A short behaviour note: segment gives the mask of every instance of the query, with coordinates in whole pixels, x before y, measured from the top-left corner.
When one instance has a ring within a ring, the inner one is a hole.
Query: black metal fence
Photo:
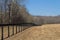
[[[0,24],[0,28],[1,30],[0,29],[1,33],[0,33],[0,36],[1,36],[0,40],[3,40],[25,30],[25,29],[29,28],[30,26],[27,26],[24,24],[24,26],[22,24]],[[4,31],[6,31],[7,30],[7,32],[5,32],[6,34],[4,34]],[[7,35],[5,38],[4,35]],[[4,30],[4,28],[8,28]],[[10,28],[10,27],[12,27]],[[11,30],[12,30],[12,31]],[[11,32],[10,31],[11,31]]]
[[[18,5],[19,4],[12,0],[0,0],[0,40],[3,40],[9,37],[11,37],[13,35],[17,34],[17,33],[24,31],[25,29],[29,28],[30,26],[36,25],[34,23],[22,23],[25,22],[26,20],[24,21],[24,19],[23,18],[21,18],[21,15],[18,16],[17,14],[20,12],[21,13],[20,11],[17,11],[20,10],[19,8],[21,7]],[[17,20],[14,21],[14,19],[17,19]],[[19,18],[22,20],[20,21]],[[20,17],[17,19],[17,17]],[[16,24],[13,23],[15,22]],[[6,37],[4,37],[5,35]],[[18,22],[15,21],[18,21]],[[17,23],[19,23],[17,24]],[[13,30],[11,31],[11,30]],[[20,3],[19,3],[20,4]],[[18,7],[19,6],[19,7]],[[18,20],[19,20],[19,21]],[[22,22],[21,22],[22,21]],[[6,31],[7,31],[7,32]],[[7,36],[6,35],[7,35]]]

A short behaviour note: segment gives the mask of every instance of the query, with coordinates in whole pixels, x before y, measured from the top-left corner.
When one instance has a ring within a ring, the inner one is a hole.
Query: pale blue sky
[[[27,4],[26,5],[26,6],[28,10],[31,15],[36,15],[41,16],[39,15],[44,16],[51,16],[60,15],[60,0],[29,0]]]

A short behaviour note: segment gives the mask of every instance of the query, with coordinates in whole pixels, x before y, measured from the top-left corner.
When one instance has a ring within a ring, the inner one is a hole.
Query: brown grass
[[[8,26],[4,26],[3,31],[4,29],[4,38],[8,37]],[[12,29],[13,26],[9,26],[10,32],[10,37],[13,33],[13,27]],[[16,27],[15,25],[14,28],[14,35],[16,32]],[[2,35],[1,34],[1,26],[0,29],[0,40]],[[17,29],[19,29],[19,27],[17,27]],[[18,31],[20,30],[17,30]]]
[[[23,32],[13,36],[14,37],[11,37],[5,40],[60,40],[60,24],[45,24],[47,25],[39,26],[32,27],[24,31]]]

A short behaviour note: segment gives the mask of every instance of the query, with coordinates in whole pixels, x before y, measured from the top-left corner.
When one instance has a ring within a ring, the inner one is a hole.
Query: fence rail
[[[0,38],[1,36],[0,40],[3,40],[16,34],[23,31],[28,28],[31,27],[31,22],[29,26],[29,22],[28,24],[26,23],[22,23],[24,24],[0,24],[0,30],[1,28],[0,33]],[[7,37],[4,37],[5,33],[4,35],[5,31],[8,31],[6,33]],[[33,24],[32,23],[32,25],[33,25]],[[4,31],[4,29],[5,29],[5,30]],[[12,30],[12,31],[11,32],[11,30]]]

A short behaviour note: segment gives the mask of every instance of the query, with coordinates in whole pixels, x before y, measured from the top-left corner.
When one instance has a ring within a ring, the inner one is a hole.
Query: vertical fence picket
[[[14,25],[12,28],[13,30],[12,31],[12,35],[14,35]]]
[[[19,27],[19,33],[20,31],[20,25]]]
[[[17,33],[17,24],[16,26],[16,35]]]
[[[1,26],[1,33],[2,37],[1,35],[1,40],[4,40],[3,30],[3,26]]]
[[[10,37],[10,33],[9,26],[8,27],[8,37]]]
[[[22,31],[22,25],[21,27],[21,33]]]

